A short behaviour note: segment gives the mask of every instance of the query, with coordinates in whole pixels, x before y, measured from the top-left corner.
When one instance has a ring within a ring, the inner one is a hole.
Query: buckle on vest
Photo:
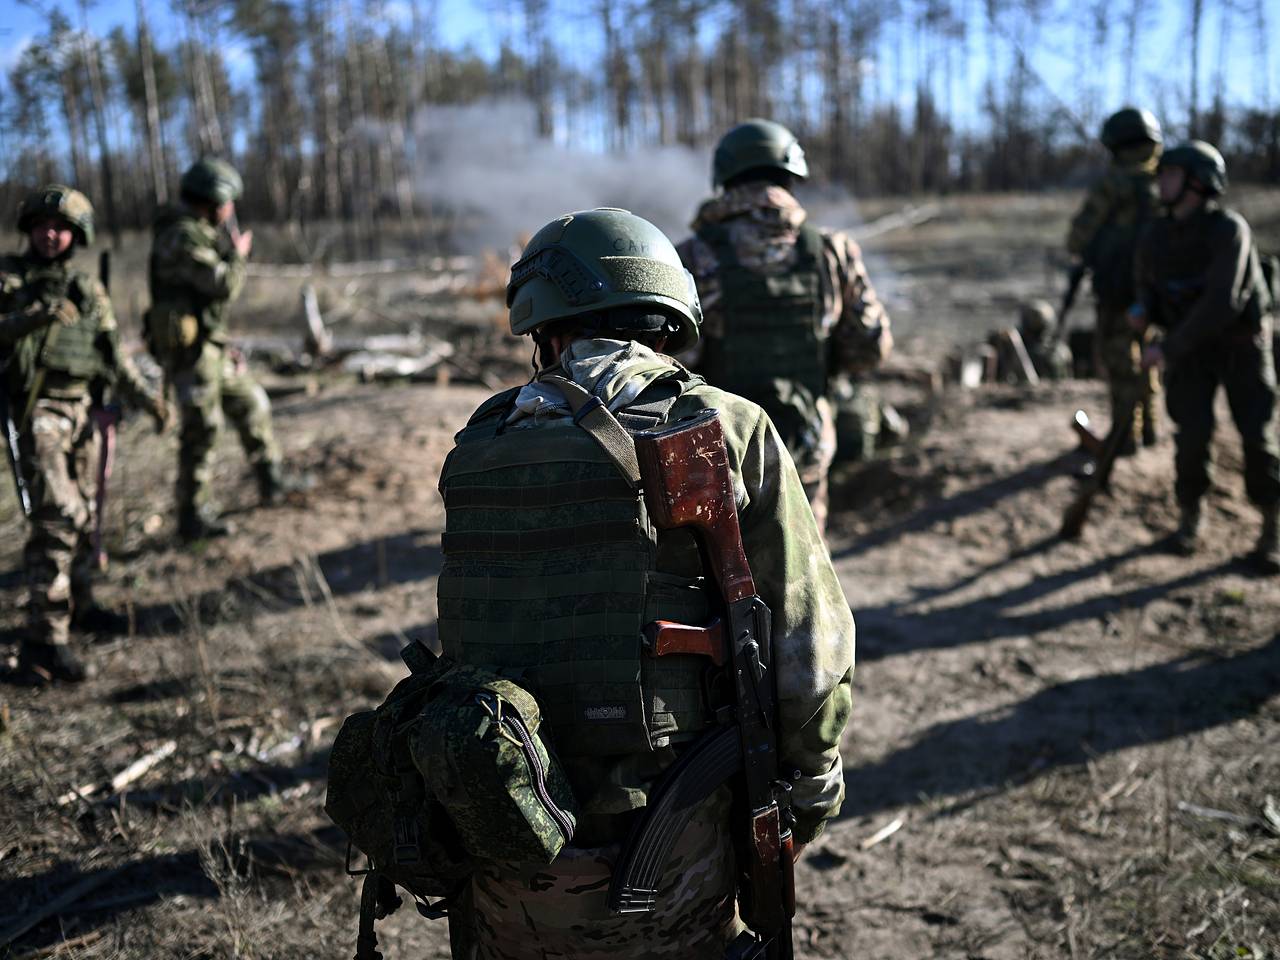
[[[395,841],[393,851],[394,860],[398,864],[418,863],[421,859],[421,853],[417,823],[412,819],[405,817],[396,817],[394,821],[394,837]]]

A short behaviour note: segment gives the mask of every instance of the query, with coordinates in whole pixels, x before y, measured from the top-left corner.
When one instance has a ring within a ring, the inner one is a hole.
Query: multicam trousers
[[[29,422],[19,435],[20,468],[29,489],[32,505],[29,536],[23,554],[29,594],[28,615],[31,641],[58,644],[67,644],[73,611],[91,607],[92,533],[94,523],[96,474],[99,445],[90,415],[90,400],[41,398],[34,405]]]
[[[1185,358],[1170,366],[1165,375],[1168,413],[1176,425],[1176,496],[1182,504],[1197,502],[1210,487],[1211,443],[1215,425],[1214,403],[1219,385],[1225,389],[1232,418],[1240,433],[1243,447],[1245,483],[1249,499],[1262,508],[1280,503],[1280,455],[1275,418],[1276,402],[1276,377],[1269,324],[1264,324],[1264,331],[1251,339],[1220,343]]]
[[[1133,440],[1135,444],[1146,438],[1153,442],[1157,430],[1159,385],[1158,373],[1155,369],[1143,370],[1141,364],[1141,342],[1128,323],[1126,309],[1097,304],[1097,341],[1100,361],[1109,385],[1112,422],[1134,403]]]
[[[736,917],[732,851],[723,808],[713,806],[696,815],[682,836],[659,884],[658,911],[650,915],[612,915],[606,901],[618,846],[588,849],[566,847],[551,865],[481,864],[473,878],[470,893],[470,923],[451,913],[451,943],[454,960],[615,960],[621,956],[631,960],[720,960],[739,929]]]
[[[193,363],[174,370],[173,381],[182,416],[177,493],[178,510],[193,512],[205,507],[211,496],[212,455],[226,418],[232,422],[249,462],[256,467],[280,461],[280,451],[272,431],[270,402],[263,388],[223,345],[205,342]]]

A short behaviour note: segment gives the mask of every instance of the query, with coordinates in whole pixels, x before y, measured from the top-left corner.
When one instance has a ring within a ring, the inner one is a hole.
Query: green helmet
[[[1165,152],[1160,162],[1160,167],[1173,166],[1181,167],[1187,171],[1188,176],[1199,182],[1210,195],[1220,195],[1226,191],[1228,180],[1225,162],[1220,152],[1213,145],[1201,140],[1192,140],[1181,144]]]
[[[1021,304],[1019,310],[1019,321],[1021,330],[1028,335],[1034,337],[1042,337],[1052,335],[1057,324],[1054,308],[1046,301],[1039,299],[1025,301]]]
[[[1128,147],[1146,143],[1158,145],[1163,144],[1162,131],[1158,120],[1150,111],[1132,107],[1126,107],[1109,116],[1101,128],[1100,139],[1103,145],[1112,152]]]
[[[720,140],[715,150],[713,161],[713,186],[721,186],[734,177],[751,169],[762,168],[780,169],[801,178],[808,178],[809,172],[803,149],[791,131],[776,122],[758,118],[747,120],[730,129]]]
[[[243,191],[243,183],[239,174],[233,166],[225,161],[214,157],[201,157],[183,175],[180,182],[180,190],[183,195],[210,202],[219,205],[238,199]]]
[[[521,258],[512,268],[506,296],[512,334],[525,335],[552,321],[623,306],[648,305],[678,325],[678,330],[668,338],[667,351],[678,354],[697,343],[702,318],[696,287],[670,240],[653,224],[623,209],[600,208],[562,216],[541,228],[524,248]]]
[[[63,184],[50,184],[28,194],[21,202],[18,209],[17,230],[26,233],[42,218],[55,217],[64,221],[71,227],[77,241],[83,245],[92,244],[94,237],[94,210],[88,198],[78,190]]]

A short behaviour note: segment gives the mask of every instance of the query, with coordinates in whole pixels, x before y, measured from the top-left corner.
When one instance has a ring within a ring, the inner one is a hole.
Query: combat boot
[[[94,604],[84,609],[77,608],[72,618],[72,628],[83,632],[107,636],[123,636],[129,633],[129,621],[126,616]]]
[[[219,518],[212,509],[207,507],[181,510],[179,518],[179,538],[186,543],[226,536],[231,532],[229,526]]]
[[[26,641],[21,647],[16,678],[18,682],[32,686],[45,686],[54,682],[73,684],[81,683],[89,677],[89,671],[67,644],[52,644],[41,641]]]
[[[261,506],[280,506],[289,494],[305,491],[309,487],[304,478],[285,473],[279,461],[266,461],[256,465],[255,470]]]
[[[1181,504],[1181,517],[1178,529],[1169,540],[1171,552],[1183,556],[1190,556],[1194,554],[1198,547],[1201,516],[1200,506],[1197,502]]]
[[[1271,575],[1280,573],[1280,504],[1262,509],[1262,527],[1259,538],[1249,558],[1260,573]]]

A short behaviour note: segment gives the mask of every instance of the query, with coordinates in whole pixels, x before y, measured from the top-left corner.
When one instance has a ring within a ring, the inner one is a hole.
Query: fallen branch
[[[901,818],[897,818],[871,836],[862,841],[860,845],[861,849],[865,851],[870,849],[887,839],[900,830],[904,825],[904,820]]]
[[[154,767],[173,753],[176,749],[176,741],[168,740],[152,751],[135,761],[112,778],[109,783],[109,790],[111,794],[117,793],[143,776]],[[99,790],[99,784],[86,784],[70,791],[59,797],[57,802],[62,806],[77,799],[86,799]]]
[[[1201,806],[1183,801],[1179,801],[1176,805],[1177,810],[1192,816],[1224,822],[1243,827],[1256,827],[1261,825],[1261,821],[1256,818],[1218,809]]]
[[[897,212],[880,217],[870,223],[851,231],[855,239],[860,243],[897,229],[914,227],[937,217],[941,211],[941,206],[935,202],[920,206],[910,205]]]

